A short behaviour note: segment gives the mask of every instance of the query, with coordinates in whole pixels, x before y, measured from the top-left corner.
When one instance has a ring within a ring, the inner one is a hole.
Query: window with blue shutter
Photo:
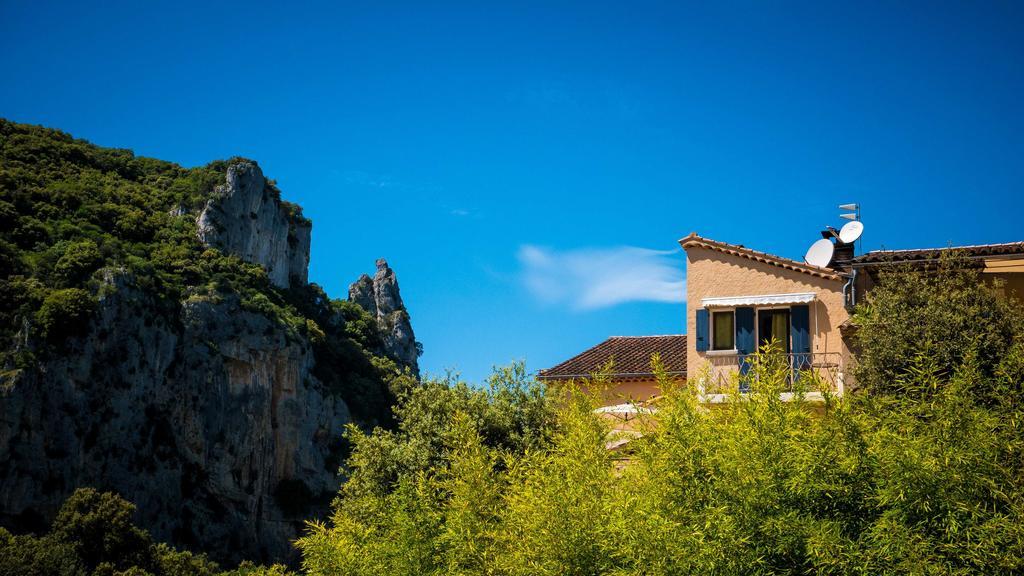
[[[709,330],[709,313],[707,309],[701,308],[696,311],[696,352],[707,352],[709,344],[708,340]]]
[[[740,307],[735,309],[735,322],[736,330],[735,345],[736,349],[739,354],[750,354],[756,351],[755,334],[755,313],[753,308],[749,307]]]
[[[792,349],[794,366],[797,370],[808,369],[811,363],[811,336],[809,332],[809,305],[793,305],[790,310]]]
[[[756,352],[755,327],[755,310],[750,307],[738,307],[735,311],[736,334],[735,341],[741,377],[740,392],[749,392],[749,381],[742,377],[750,371],[751,365],[747,355]]]

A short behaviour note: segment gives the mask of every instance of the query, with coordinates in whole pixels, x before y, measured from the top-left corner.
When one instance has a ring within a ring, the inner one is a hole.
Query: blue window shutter
[[[696,352],[707,352],[709,345],[709,311],[703,308],[696,310]]]
[[[791,327],[792,349],[793,353],[810,353],[809,316],[809,306],[805,305],[796,305],[791,307],[790,315],[791,321]]]
[[[739,354],[749,354],[756,351],[755,334],[755,318],[754,309],[750,307],[738,307],[735,311],[735,318],[736,332],[735,343],[736,349]]]
[[[796,356],[794,358],[797,369],[802,369],[805,365],[810,363],[810,358],[811,346],[809,328],[809,305],[793,305],[790,310],[792,351]]]
[[[735,324],[736,328],[735,341],[735,346],[738,353],[738,361],[741,378],[740,383],[740,392],[750,392],[750,382],[747,375],[752,366],[751,361],[745,357],[756,351],[755,330],[755,310],[750,307],[737,307],[735,311]]]

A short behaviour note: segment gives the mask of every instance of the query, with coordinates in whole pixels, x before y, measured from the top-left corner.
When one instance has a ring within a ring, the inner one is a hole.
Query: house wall
[[[810,329],[812,336],[811,351],[815,353],[830,352],[843,354],[843,366],[848,365],[849,352],[840,335],[839,326],[850,317],[843,304],[842,288],[845,280],[833,280],[697,246],[686,248],[687,266],[687,293],[686,334],[696,334],[696,311],[701,308],[702,298],[815,292],[817,299],[810,306]],[[697,352],[695,336],[687,340],[687,371],[691,378],[700,373],[709,358],[708,353]]]
[[[1024,303],[1024,273],[997,273],[991,275],[1003,281],[1003,291],[1004,295],[1014,298],[1020,303]]]
[[[629,402],[644,402],[663,393],[654,379],[646,380],[636,380],[616,381],[613,376],[604,386],[600,393],[599,402],[600,406],[612,406]],[[589,393],[588,386],[579,386],[584,393]],[[675,380],[681,384],[685,381],[681,377]],[[576,384],[583,384],[578,379]],[[559,382],[555,380],[549,382]]]
[[[652,380],[644,381],[636,381],[616,382],[613,380],[609,388],[602,395],[602,405],[606,406],[620,404],[631,401],[642,402],[661,394],[661,392],[656,382]]]

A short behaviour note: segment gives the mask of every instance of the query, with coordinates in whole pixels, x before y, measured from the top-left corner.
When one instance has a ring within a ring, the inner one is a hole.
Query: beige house
[[[602,402],[607,406],[647,402],[661,393],[651,365],[652,356],[657,354],[669,379],[679,384],[685,383],[687,366],[687,335],[658,335],[654,336],[614,336],[551,368],[541,370],[538,374],[538,380],[550,382],[588,379],[598,373],[606,380],[601,391]]]
[[[879,272],[895,265],[925,266],[936,261],[944,251],[954,250],[983,271],[983,277],[1001,282],[1003,295],[1024,302],[1024,242],[1007,243],[924,249],[872,251],[853,259],[851,263],[851,273],[855,279],[853,288],[855,301],[860,302],[865,294],[876,284]]]
[[[687,372],[701,387],[708,402],[720,402],[733,382],[733,374],[751,369],[749,356],[773,339],[780,348],[793,373],[791,380],[798,380],[801,373],[812,370],[819,374],[834,393],[843,394],[849,353],[839,329],[850,317],[845,304],[850,277],[835,268],[823,268],[739,246],[705,238],[693,233],[679,241],[686,253],[687,271],[687,303],[686,332],[691,335],[687,349]],[[808,397],[821,398],[820,390],[813,390]]]
[[[836,243],[833,257],[825,268],[692,234],[678,241],[686,253],[687,287],[686,335],[613,337],[537,375],[543,381],[580,379],[604,369],[610,361],[609,387],[604,396],[606,411],[628,418],[634,404],[647,402],[658,393],[650,367],[650,356],[657,352],[676,380],[698,386],[707,403],[721,403],[737,384],[737,375],[752,369],[753,353],[772,340],[779,347],[791,372],[787,397],[799,386],[810,400],[823,399],[825,391],[842,395],[854,386],[849,370],[854,357],[843,333],[849,329],[850,312],[876,284],[880,271],[897,264],[925,269],[945,251],[955,250],[983,271],[986,277],[1000,280],[1005,295],[1024,301],[1024,242],[910,250],[880,250],[855,256],[853,244]],[[746,383],[740,383],[739,392],[745,392]]]
[[[655,336],[614,336],[553,367],[538,372],[538,379],[547,383],[588,380],[597,373],[602,376],[600,395],[602,406],[598,411],[609,423],[613,431],[607,447],[614,450],[622,447],[632,438],[639,434],[635,429],[638,417],[645,412],[650,413],[649,402],[662,393],[651,365],[651,356],[658,354],[670,385],[683,385],[686,381],[687,359],[687,335],[659,335]]]
[[[709,405],[723,403],[731,392],[747,392],[752,378],[739,378],[759,360],[752,354],[769,341],[779,347],[790,372],[783,400],[799,392],[809,401],[823,401],[826,392],[842,396],[855,386],[849,371],[853,357],[848,343],[850,312],[876,284],[881,271],[897,263],[925,269],[947,250],[956,250],[991,278],[1000,280],[1005,295],[1024,301],[1024,242],[916,250],[874,251],[855,257],[853,244],[836,243],[832,259],[825,268],[692,234],[679,241],[686,254],[687,288],[685,335],[613,337],[549,369],[539,371],[538,379],[548,382],[585,379],[598,372],[605,377],[600,414],[612,423],[607,445],[610,450],[627,452],[630,440],[640,435],[635,425],[641,415],[657,411],[652,401],[660,392],[650,365],[652,354],[658,354],[671,378],[677,383],[697,386],[703,401]]]

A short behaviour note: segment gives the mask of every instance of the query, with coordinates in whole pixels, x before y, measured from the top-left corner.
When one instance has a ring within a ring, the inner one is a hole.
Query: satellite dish
[[[852,221],[845,224],[840,230],[839,237],[842,242],[847,244],[855,242],[862,235],[864,228],[863,222],[858,221]]]
[[[831,262],[834,251],[834,245],[829,239],[822,239],[813,243],[805,255],[805,263],[819,267],[825,267]]]

